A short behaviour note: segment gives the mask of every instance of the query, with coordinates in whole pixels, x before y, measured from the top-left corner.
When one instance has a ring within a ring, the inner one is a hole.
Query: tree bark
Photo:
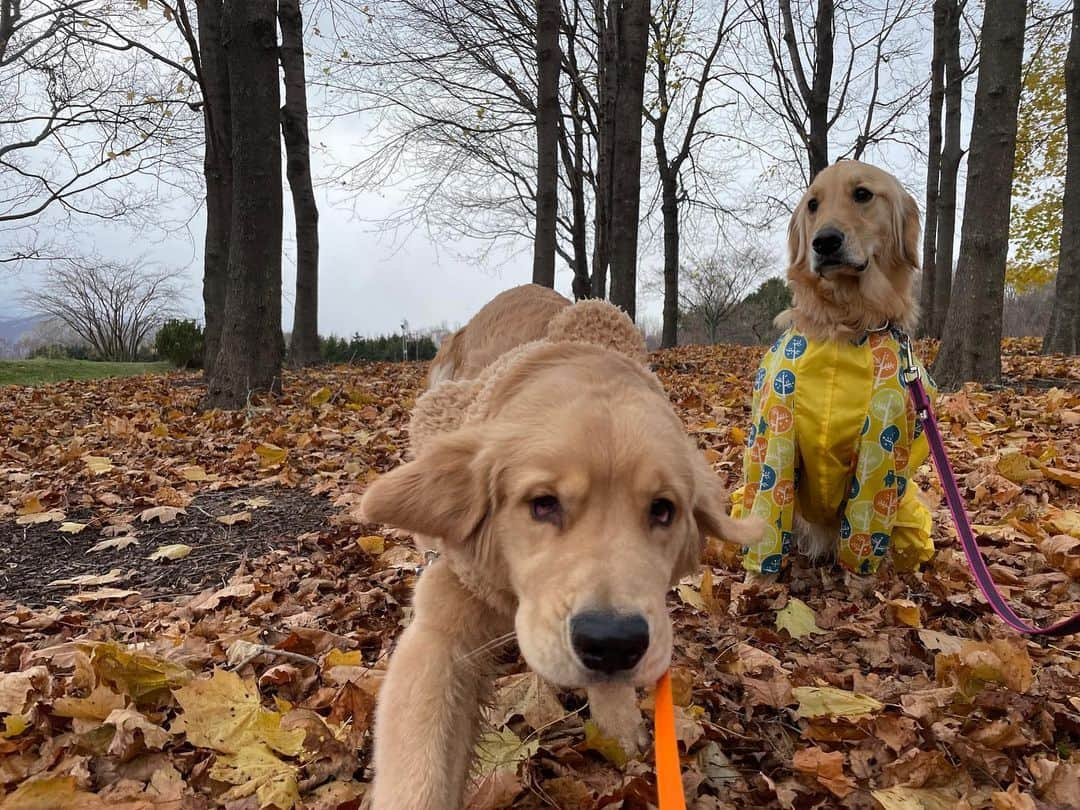
[[[537,109],[536,118],[537,174],[535,210],[535,226],[532,282],[553,289],[555,281],[558,199],[558,154],[560,118],[559,83],[562,56],[560,46],[561,0],[537,0],[536,54],[537,74]]]
[[[945,71],[945,112],[943,149],[941,159],[937,219],[933,320],[927,323],[927,335],[940,339],[949,308],[953,282],[957,201],[957,183],[960,164],[964,154],[961,144],[962,97],[964,76],[960,52],[960,29],[962,10],[957,0],[937,0],[947,7],[944,61]]]
[[[834,59],[834,0],[819,0],[815,25],[817,47],[811,97],[807,100],[810,123],[810,138],[808,146],[809,165],[811,180],[821,171],[829,165],[829,145],[828,141],[829,119],[829,107]]]
[[[1065,187],[1063,198],[1062,223],[1054,301],[1050,322],[1042,347],[1043,353],[1080,354],[1080,3],[1074,5],[1070,41],[1065,66],[1067,148]]]
[[[611,281],[610,301],[634,319],[636,315],[636,278],[639,216],[642,115],[650,4],[649,0],[613,0],[609,4],[608,26],[616,33],[616,95],[614,109],[610,177],[611,187],[610,240]]]
[[[320,360],[318,336],[319,215],[312,184],[303,41],[303,28],[299,0],[279,0],[278,17],[282,38],[280,50],[280,60],[284,77],[285,102],[281,109],[281,127],[286,153],[286,174],[291,192],[295,222],[297,247],[294,316],[289,352],[291,366],[298,367],[313,365]]]
[[[678,345],[680,233],[677,190],[677,176],[669,171],[662,171],[661,184],[663,229],[664,241],[664,294],[661,348],[672,348]]]
[[[206,186],[206,228],[204,242],[203,300],[204,304],[204,373],[207,378],[212,374],[220,344],[227,281],[233,186],[232,165],[232,143],[228,68],[222,38],[222,0],[198,0],[198,18],[199,62],[201,69],[205,139],[204,158],[204,175]]]
[[[563,159],[570,191],[572,206],[571,236],[574,260],[572,269],[573,273],[572,290],[575,300],[590,298],[592,294],[588,258],[584,159],[585,155],[584,132],[580,116],[578,92],[575,84],[571,86],[570,103],[570,111],[573,128],[572,143],[563,137]]]
[[[1001,380],[1000,346],[1012,183],[1025,30],[1026,4],[1012,0],[987,0],[981,34],[982,49],[971,134],[961,247],[954,289],[934,373],[940,385],[954,388],[966,381],[992,383]]]
[[[242,408],[252,392],[279,392],[283,344],[281,328],[281,274],[282,190],[279,109],[278,55],[275,0],[225,0],[223,18],[223,37],[229,74],[233,153],[233,194],[226,297],[220,347],[208,382],[207,407]]]
[[[920,333],[927,336],[934,319],[937,222],[942,142],[942,111],[944,100],[944,57],[948,0],[935,0],[933,8],[933,36],[928,125],[929,130],[925,217],[923,237],[923,249],[920,303],[921,313]]]
[[[614,123],[618,81],[618,62],[619,44],[617,30],[611,21],[619,0],[597,0],[594,4],[597,35],[597,109],[596,186],[594,208],[594,236],[592,266],[592,297],[602,299],[607,298],[607,279],[610,262],[610,230],[612,202],[612,167],[615,127]]]

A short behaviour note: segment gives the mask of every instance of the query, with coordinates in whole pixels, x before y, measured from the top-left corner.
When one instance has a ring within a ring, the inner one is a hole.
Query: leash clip
[[[914,356],[913,349],[910,339],[906,333],[900,332],[900,339],[901,358],[902,368],[902,376],[905,383],[909,385],[919,379],[920,375],[920,371]]]

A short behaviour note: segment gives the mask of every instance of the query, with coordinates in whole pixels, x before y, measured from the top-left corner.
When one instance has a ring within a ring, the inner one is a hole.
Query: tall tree
[[[934,52],[932,60],[926,205],[921,293],[921,333],[928,336],[939,338],[951,295],[955,232],[958,168],[964,154],[961,144],[961,109],[964,80],[976,64],[976,50],[967,66],[961,60],[961,25],[966,0],[934,0],[933,46]],[[941,115],[943,102],[945,109],[943,136]]]
[[[241,408],[256,391],[279,391],[283,346],[281,327],[281,276],[282,192],[276,0],[225,0],[222,16],[232,125],[233,185],[227,283],[220,346],[208,383],[207,407]]]
[[[299,0],[279,0],[278,17],[282,37],[280,55],[285,87],[285,102],[281,109],[281,127],[286,153],[286,173],[292,196],[297,245],[294,317],[290,345],[290,363],[295,366],[313,365],[320,359],[318,338],[319,216],[312,183],[303,41],[303,26]]]
[[[640,211],[642,114],[650,13],[650,0],[609,0],[607,25],[615,43],[615,96],[610,118],[603,123],[611,129],[610,200],[610,220],[611,302],[622,309],[633,319],[636,313],[638,231]]]
[[[1074,5],[1069,45],[1065,66],[1067,146],[1066,176],[1062,207],[1062,222],[1059,246],[1057,278],[1052,314],[1042,347],[1044,353],[1080,354],[1080,2]]]
[[[537,171],[535,208],[536,212],[533,258],[533,283],[554,288],[557,231],[559,169],[558,164],[560,124],[559,85],[562,58],[560,46],[560,36],[562,12],[560,0],[537,0],[536,43],[537,89],[536,120]]]
[[[780,140],[800,165],[802,180],[809,181],[834,158],[860,158],[868,148],[885,140],[915,147],[915,131],[905,121],[923,95],[926,80],[905,75],[906,67],[924,59],[914,29],[924,4],[918,0],[899,0],[882,3],[838,3],[833,0],[797,3],[744,0],[756,23],[748,32],[748,40],[742,49],[739,92],[748,103],[745,118],[763,125],[760,132],[748,134],[764,150],[768,142]]]
[[[716,17],[709,20],[713,38],[702,43],[691,29],[697,9],[693,0],[664,0],[653,15],[650,25],[652,34],[651,63],[654,74],[656,97],[654,103],[646,106],[645,117],[652,125],[654,150],[659,177],[663,238],[664,297],[661,347],[668,348],[677,345],[680,302],[679,278],[681,230],[680,218],[691,202],[683,184],[683,168],[692,155],[698,152],[703,142],[716,136],[705,127],[705,120],[719,108],[721,103],[709,99],[711,86],[720,80],[720,71],[714,68],[723,43],[731,28],[731,2],[720,2]]]
[[[205,184],[206,218],[203,265],[204,341],[204,373],[208,379],[213,373],[219,352],[225,307],[232,221],[233,181],[232,154],[233,150],[229,68],[223,38],[223,0],[196,0],[198,23],[196,34],[185,0],[179,0],[176,19],[188,44],[203,98],[202,110],[205,136],[203,168]]]
[[[920,301],[922,318],[921,331],[924,335],[928,332],[926,324],[933,319],[934,296],[934,283],[936,267],[936,245],[942,138],[942,112],[945,91],[944,80],[946,0],[935,0],[933,7],[932,49],[931,64],[931,81],[929,101],[926,195],[923,247]]]
[[[1000,342],[1009,228],[1010,207],[1027,4],[1013,0],[987,0],[981,32],[982,47],[972,126],[960,254],[954,288],[934,372],[940,383],[953,388],[965,381],[990,382],[1000,380],[1001,368]]]

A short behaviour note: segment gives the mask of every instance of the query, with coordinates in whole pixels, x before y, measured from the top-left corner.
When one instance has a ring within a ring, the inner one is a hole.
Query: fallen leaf
[[[883,810],[956,810],[959,798],[957,792],[944,788],[913,788],[900,786],[872,791],[871,795],[879,804]]]
[[[803,602],[796,598],[791,598],[786,606],[776,614],[776,627],[780,630],[787,630],[793,639],[799,639],[811,634],[824,632],[817,626],[814,612]]]
[[[255,452],[258,457],[260,462],[259,466],[265,468],[278,465],[285,461],[287,454],[287,450],[276,445],[264,443],[255,448]]]
[[[986,683],[1000,683],[1017,692],[1025,694],[1034,681],[1033,665],[1024,640],[995,639],[990,642],[965,641],[958,652],[952,654],[938,653],[935,659],[935,676],[938,684],[955,686],[964,695],[972,697],[980,692]]]
[[[163,560],[177,560],[182,559],[190,554],[193,549],[191,546],[184,544],[171,544],[158,547],[147,559],[156,561]]]
[[[539,749],[539,739],[534,739],[528,742],[523,741],[510,729],[504,728],[500,730],[488,730],[481,735],[475,747],[475,761],[477,770],[482,776],[508,766],[515,766],[533,756]]]
[[[76,535],[82,532],[86,528],[88,524],[75,522],[63,522],[59,528],[58,531],[62,533]]]
[[[1043,478],[1042,468],[1038,461],[1018,452],[1003,454],[997,461],[995,467],[1002,476],[1013,483],[1021,484]]]
[[[77,594],[70,595],[65,597],[65,601],[82,604],[100,601],[107,601],[126,598],[134,595],[138,595],[139,591],[127,589],[103,588],[98,590],[81,592]]]
[[[597,752],[607,760],[619,768],[624,768],[629,758],[619,741],[604,734],[593,720],[584,721],[585,738],[582,748]]]
[[[838,798],[843,799],[857,788],[855,781],[843,773],[844,755],[840,752],[826,752],[819,748],[814,747],[795,751],[793,758],[793,767],[796,771],[813,777]]]
[[[196,680],[174,691],[174,695],[182,710],[173,722],[171,730],[175,733],[184,733],[192,745],[209,748],[225,753],[236,754],[249,745],[264,743],[272,749],[288,756],[298,755],[304,736],[303,730],[285,731],[281,729],[281,714],[262,707],[257,688],[254,683],[244,681],[235,673],[215,668],[211,677]]]
[[[1039,551],[1045,556],[1050,565],[1065,572],[1071,578],[1075,580],[1080,579],[1080,539],[1066,534],[1059,534],[1038,542]]]
[[[99,475],[110,471],[114,468],[111,460],[105,457],[87,455],[82,457],[90,471],[96,475]]]
[[[1076,471],[1046,466],[1042,466],[1042,472],[1045,477],[1070,487],[1080,487],[1080,472]]]
[[[677,586],[677,593],[684,603],[702,612],[708,612],[703,598],[699,590],[689,583],[682,583]]]
[[[43,666],[36,666],[24,671],[0,674],[0,714],[7,714],[20,715],[27,711],[30,695],[43,689],[49,680],[49,670]]]
[[[221,523],[227,526],[232,526],[238,523],[249,523],[251,520],[251,511],[242,511],[236,513],[220,516],[216,518],[217,522]]]
[[[111,549],[123,549],[139,543],[137,536],[127,535],[112,538],[100,541],[89,548],[87,552],[98,552]]]
[[[222,801],[233,802],[254,795],[258,798],[260,807],[275,807],[281,810],[290,810],[301,800],[297,780],[297,767],[278,758],[266,745],[260,742],[252,742],[233,754],[218,757],[210,770],[210,778],[237,786],[222,795]]]
[[[16,525],[36,525],[49,522],[61,522],[65,520],[66,514],[61,510],[55,509],[53,510],[29,513],[17,518]]]
[[[356,540],[358,546],[368,554],[375,556],[381,555],[385,550],[385,540],[383,536],[379,535],[362,536]]]
[[[331,399],[332,395],[330,388],[323,386],[311,394],[308,399],[308,404],[313,407],[318,407],[326,403]]]
[[[902,624],[915,628],[920,628],[922,625],[921,608],[914,602],[907,599],[893,599],[885,602],[893,618]]]
[[[124,579],[126,575],[122,573],[121,569],[111,569],[108,573],[95,575],[89,574],[49,581],[48,585],[52,587],[64,587],[97,586],[115,583]]]
[[[155,520],[162,524],[171,523],[180,514],[186,514],[185,509],[171,506],[157,506],[145,510],[139,515],[139,519],[143,522],[149,522]]]
[[[791,691],[799,704],[796,714],[797,718],[840,717],[852,719],[874,714],[882,710],[883,704],[872,698],[852,692],[829,687],[796,687]]]
[[[0,810],[97,810],[107,807],[95,795],[77,789],[77,779],[71,775],[61,777],[45,777],[25,781],[16,788],[14,792],[6,796],[0,804]]]

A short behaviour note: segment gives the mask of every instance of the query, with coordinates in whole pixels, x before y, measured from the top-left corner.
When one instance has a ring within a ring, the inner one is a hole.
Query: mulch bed
[[[111,536],[101,521],[94,523],[88,511],[71,511],[66,520],[89,522],[79,534],[62,534],[55,523],[21,526],[13,520],[0,522],[0,605],[13,602],[34,608],[63,604],[72,595],[105,587],[138,590],[145,598],[162,599],[196,594],[208,587],[224,584],[244,563],[274,550],[300,551],[303,534],[326,529],[332,509],[327,499],[296,488],[255,486],[201,493],[171,523],[135,522],[132,527],[138,538],[138,544],[89,553],[89,548]],[[103,586],[49,586],[51,581],[85,575],[102,575],[114,569],[120,569],[123,578]],[[177,560],[147,560],[158,547],[183,543],[193,548],[187,556]],[[216,518],[242,511],[250,512],[250,521],[225,525]],[[242,502],[259,497],[270,503],[253,508]]]

